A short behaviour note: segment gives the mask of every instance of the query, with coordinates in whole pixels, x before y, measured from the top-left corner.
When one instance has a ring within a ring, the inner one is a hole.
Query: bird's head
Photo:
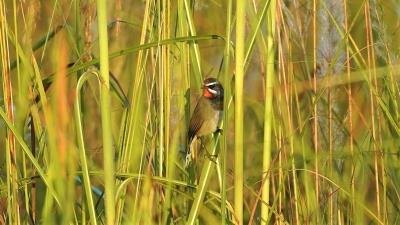
[[[217,79],[213,78],[208,78],[203,81],[203,96],[209,99],[214,99],[218,98],[219,99],[223,99],[224,94],[224,90],[222,85],[221,84]]]

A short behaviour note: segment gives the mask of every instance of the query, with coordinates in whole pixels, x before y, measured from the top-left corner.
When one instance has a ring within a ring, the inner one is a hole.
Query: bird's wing
[[[202,125],[204,121],[203,118],[200,117],[200,112],[201,108],[199,102],[198,103],[196,106],[194,110],[189,124],[188,135],[188,144],[190,145],[197,132],[198,132]]]
[[[203,120],[197,119],[192,119],[190,123],[188,134],[188,140],[190,145],[192,141],[196,134],[199,130],[201,127],[203,123]]]

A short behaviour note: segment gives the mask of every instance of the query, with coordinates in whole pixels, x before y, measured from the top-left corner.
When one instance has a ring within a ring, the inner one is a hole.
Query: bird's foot
[[[220,134],[222,135],[223,131],[223,129],[221,128],[216,128],[218,129],[214,132]]]
[[[210,154],[206,149],[205,154],[206,152],[206,157],[212,162],[216,164],[217,164],[218,155],[216,154],[212,155],[214,154]]]

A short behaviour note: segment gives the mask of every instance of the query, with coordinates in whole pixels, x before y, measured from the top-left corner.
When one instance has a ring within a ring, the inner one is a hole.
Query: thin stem
[[[110,99],[109,73],[108,54],[108,42],[107,19],[107,9],[105,0],[97,0],[98,27],[99,31],[100,64],[100,75],[101,87],[100,92],[102,129],[103,147],[104,176],[105,190],[105,202],[106,224],[110,225],[114,224],[115,212],[114,186],[115,180],[114,175],[115,177],[114,153],[112,145],[112,131],[111,122]]]
[[[316,74],[317,68],[317,29],[316,25],[317,13],[317,5],[316,0],[313,0],[313,74],[314,72],[313,81],[313,87],[314,95],[312,98],[312,102],[314,106],[313,109],[313,131],[314,135],[313,136],[315,160],[314,161],[315,165],[315,170],[316,174],[319,174],[318,151],[318,111],[316,102],[317,98],[317,78],[315,72]],[[316,201],[315,205],[319,206],[319,188],[320,190],[318,176],[315,176],[315,193],[316,193],[315,197]],[[315,223],[318,224],[319,220],[319,214],[317,209],[315,220]]]
[[[275,28],[275,24],[276,0],[270,0],[270,6],[267,13],[267,36],[266,41],[267,43],[266,60],[265,88],[265,101],[264,124],[264,135],[263,158],[263,177],[262,197],[261,214],[262,224],[269,224],[268,218],[269,216],[269,202],[270,180],[269,172],[270,168],[271,160],[271,151],[272,139],[271,135],[272,129],[273,107],[273,93],[275,73],[274,65],[275,57],[275,47],[274,42]]]
[[[232,8],[232,0],[228,0],[227,7],[227,11],[226,26],[225,35],[226,39],[225,41],[224,64],[224,84],[225,88],[224,109],[224,116],[223,120],[225,125],[224,129],[228,131],[228,104],[229,104],[228,100],[228,96],[231,92],[230,91],[230,73],[229,69],[230,63],[230,44],[231,40],[230,36],[231,32]],[[222,139],[221,158],[222,168],[221,191],[221,224],[224,225],[226,224],[226,174],[227,164],[226,160],[227,154],[227,132],[224,132]]]
[[[235,54],[236,58],[235,75],[235,144],[234,187],[234,209],[237,221],[237,224],[242,225],[243,223],[243,186],[244,182],[243,159],[243,117],[244,113],[243,106],[243,90],[244,72],[245,34],[245,23],[246,1],[242,0],[237,0],[236,11],[237,16],[236,25],[236,45]]]
[[[75,115],[77,135],[80,161],[82,169],[83,181],[83,185],[85,190],[86,200],[88,207],[91,225],[96,225],[97,223],[96,218],[95,207],[94,207],[90,180],[88,166],[86,157],[86,153],[84,141],[81,113],[80,105],[81,99],[80,95],[82,86],[91,76],[95,76],[97,79],[97,74],[92,72],[88,72],[83,75],[79,79],[77,84],[76,95],[77,97],[75,101]]]

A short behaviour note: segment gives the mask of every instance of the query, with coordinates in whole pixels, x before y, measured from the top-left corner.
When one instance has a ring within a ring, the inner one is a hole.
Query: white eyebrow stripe
[[[207,90],[213,94],[217,94],[217,91],[214,90],[210,88],[207,88]]]
[[[209,86],[214,85],[218,83],[219,82],[215,81],[210,83],[204,84],[204,85],[208,87]]]

